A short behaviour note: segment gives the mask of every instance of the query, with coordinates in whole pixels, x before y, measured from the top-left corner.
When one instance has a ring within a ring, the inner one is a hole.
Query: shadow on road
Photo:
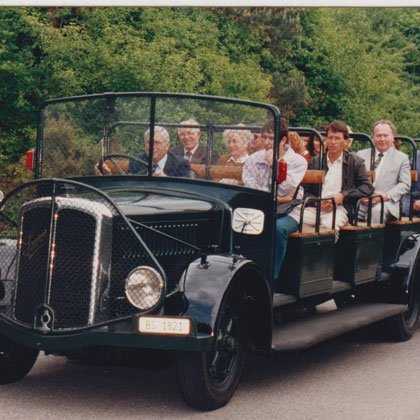
[[[144,418],[140,413],[147,413],[146,418],[178,418],[207,416],[210,414],[199,414],[184,403],[176,382],[175,368],[173,364],[165,369],[158,370],[124,366],[109,366],[87,365],[52,356],[41,356],[28,377],[18,383],[5,386],[7,392],[14,391],[36,401],[45,413],[60,413],[63,409],[78,414],[67,417],[61,416],[62,420],[69,418],[83,418],[94,414],[94,418]],[[236,395],[228,406],[218,411],[218,417],[222,418],[233,413],[248,396],[273,386],[278,389],[293,381],[301,382],[314,371],[333,371],[362,357],[367,350],[374,353],[384,345],[371,326],[318,345],[313,348],[295,353],[273,354],[249,353],[241,383]]]

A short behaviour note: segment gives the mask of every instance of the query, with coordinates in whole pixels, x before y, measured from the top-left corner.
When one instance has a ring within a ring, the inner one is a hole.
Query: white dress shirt
[[[292,148],[289,148],[286,152],[283,158],[287,163],[287,176],[285,181],[278,184],[278,196],[282,197],[287,195],[294,194],[297,188],[302,181],[308,166],[307,160],[302,156],[294,152]],[[299,224],[300,216],[301,205],[298,205],[287,215],[291,217]],[[303,198],[303,188],[299,186],[299,190],[296,198],[300,199]]]
[[[249,157],[249,155],[248,153],[238,158],[234,158],[232,155],[228,158],[227,162],[233,162],[239,164],[245,163]]]
[[[160,170],[163,171],[167,160],[168,155],[166,153],[165,155],[162,159],[157,162],[156,170]]]
[[[338,159],[331,163],[329,158],[329,154],[327,154],[327,159],[328,171],[326,174],[324,184],[322,188],[322,198],[330,197],[341,192],[342,188],[342,174],[343,156],[343,152]]]

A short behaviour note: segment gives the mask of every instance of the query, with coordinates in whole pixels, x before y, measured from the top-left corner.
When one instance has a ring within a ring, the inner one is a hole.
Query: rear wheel
[[[210,411],[224,406],[232,397],[238,385],[245,359],[247,342],[246,335],[246,321],[242,303],[231,298],[225,302],[220,312],[215,333],[215,339],[211,350],[207,352],[180,352],[177,357],[177,378],[182,393],[186,401],[191,407],[201,410]]]
[[[27,375],[35,363],[39,353],[39,351],[22,345],[15,342],[4,336],[0,336],[0,384],[6,384],[18,381]]]
[[[414,334],[417,328],[419,320],[420,310],[420,302],[419,297],[415,295],[412,302],[410,303],[408,311],[398,315],[390,319],[387,324],[387,331],[391,339],[398,341],[406,341],[410,339]]]
[[[407,311],[391,318],[387,321],[385,333],[393,340],[398,341],[407,341],[413,336],[417,328],[419,322],[420,310],[420,273],[416,268],[413,287],[410,298],[409,306]]]

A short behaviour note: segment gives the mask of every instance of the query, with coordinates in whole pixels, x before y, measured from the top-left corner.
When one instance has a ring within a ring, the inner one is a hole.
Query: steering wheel
[[[114,159],[122,158],[125,159],[145,165],[145,168],[134,174],[137,175],[143,175],[147,173],[148,169],[148,162],[147,162],[140,158],[126,154],[118,153],[109,153],[111,154],[107,154],[99,161],[98,168],[99,170],[102,174],[102,167],[104,163],[106,160],[110,160],[115,167],[117,168],[118,172],[122,175],[127,175],[127,174],[118,164]]]

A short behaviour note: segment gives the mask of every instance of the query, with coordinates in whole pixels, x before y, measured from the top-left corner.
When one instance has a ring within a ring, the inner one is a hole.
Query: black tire
[[[17,343],[4,336],[0,336],[0,384],[6,384],[18,381],[25,377],[29,372],[35,363],[39,353],[39,351]]]
[[[416,294],[415,294],[411,303],[410,303],[408,311],[390,318],[386,323],[385,331],[389,338],[395,341],[407,341],[413,336],[416,331],[418,325],[420,312],[420,300]]]
[[[349,293],[345,293],[334,297],[334,300],[336,305],[338,309],[346,307],[354,304],[358,302],[355,296]]]
[[[230,299],[223,306],[220,311],[212,350],[205,352],[179,352],[177,356],[177,379],[183,397],[190,406],[198,410],[209,411],[217,409],[226,405],[233,395],[238,385],[245,361],[247,343],[246,332],[246,319],[242,304]]]

